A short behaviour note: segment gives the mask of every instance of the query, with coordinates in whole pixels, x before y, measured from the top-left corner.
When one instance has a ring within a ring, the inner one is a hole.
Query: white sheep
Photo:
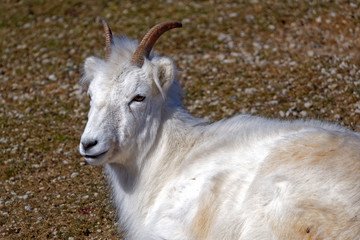
[[[180,96],[181,90],[176,80],[176,70],[170,58],[150,54],[153,46],[162,33],[172,28],[181,27],[179,22],[168,22],[160,24],[150,30],[139,45],[127,37],[113,37],[110,29],[104,20],[106,36],[106,60],[90,57],[85,60],[83,83],[88,84],[88,94],[91,99],[87,125],[81,138],[80,153],[89,164],[105,165],[112,187],[120,225],[127,239],[246,239],[250,240],[277,239],[360,239],[360,134],[335,125],[318,121],[280,121],[245,115],[241,115],[211,124],[190,115],[182,106]]]

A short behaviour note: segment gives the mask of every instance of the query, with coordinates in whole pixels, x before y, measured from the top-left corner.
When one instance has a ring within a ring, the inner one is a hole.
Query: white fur
[[[108,62],[92,57],[86,59],[83,83],[89,86],[88,93],[92,99],[88,122],[81,139],[80,152],[90,164],[105,165],[112,187],[120,225],[127,239],[353,239],[360,237],[360,135],[338,126],[316,121],[284,121],[272,120],[246,115],[241,115],[211,124],[193,117],[184,110],[180,100],[181,90],[175,79],[176,71],[171,59],[151,55],[141,68],[131,65],[130,60],[137,46],[136,42],[125,37],[116,39]],[[85,151],[83,143],[95,140],[97,144]],[[138,94],[147,96],[143,102],[131,101]],[[105,153],[98,157],[90,157],[101,153]]]

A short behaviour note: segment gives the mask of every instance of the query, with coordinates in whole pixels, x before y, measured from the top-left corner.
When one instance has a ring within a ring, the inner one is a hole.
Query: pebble
[[[75,172],[71,174],[71,178],[74,178],[78,176],[80,174],[77,172]]]
[[[226,34],[220,33],[218,37],[218,41],[225,41],[226,42],[231,40],[231,35],[230,34]]]
[[[300,112],[300,114],[302,117],[306,117],[308,115],[307,111],[304,110]]]
[[[48,79],[51,81],[57,81],[58,79],[55,74],[50,74],[52,75],[48,76]]]
[[[254,20],[254,16],[252,15],[246,15],[245,18],[247,22],[250,22]]]
[[[30,113],[32,109],[30,108],[32,107],[28,107],[27,109],[26,107],[25,113],[28,114]]]
[[[335,83],[328,86],[328,88],[332,90],[336,89],[338,86],[339,85]]]
[[[310,102],[306,102],[304,105],[305,108],[309,108],[313,106],[314,105]]]
[[[189,23],[192,21],[190,19],[186,18],[182,20],[182,23],[185,24]]]
[[[235,63],[236,61],[236,59],[226,59],[222,61],[226,64],[228,64]]]
[[[268,104],[273,105],[275,105],[279,103],[279,101],[277,100],[271,100],[273,101],[269,101]]]
[[[225,55],[223,54],[218,54],[216,58],[221,61],[225,59]]]
[[[238,13],[234,12],[235,13],[230,13],[229,16],[230,18],[234,18],[238,17]]]
[[[26,207],[25,205],[25,210],[30,211],[32,210],[31,206],[27,205]]]
[[[246,88],[245,91],[245,93],[249,94],[253,94],[253,93],[257,92],[257,89],[255,88]]]
[[[22,196],[18,196],[18,198],[25,200],[28,198],[28,194],[27,196],[26,194]]]

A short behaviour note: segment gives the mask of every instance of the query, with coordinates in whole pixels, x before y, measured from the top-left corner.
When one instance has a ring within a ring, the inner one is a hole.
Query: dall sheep
[[[90,109],[86,126],[78,149],[88,163],[95,165],[105,165],[113,191],[119,222],[126,239],[240,239],[244,240],[285,239],[360,239],[360,134],[332,124],[312,120],[282,121],[246,115],[239,115],[229,119],[213,123],[191,116],[181,105],[181,90],[176,79],[176,70],[171,58],[153,55],[151,51],[157,39],[167,30],[182,26],[177,22],[166,22],[157,25],[148,32],[140,44],[124,36],[114,38],[107,23],[103,20],[106,36],[106,58],[89,57],[85,60],[83,82],[88,85],[88,94],[90,98]]]

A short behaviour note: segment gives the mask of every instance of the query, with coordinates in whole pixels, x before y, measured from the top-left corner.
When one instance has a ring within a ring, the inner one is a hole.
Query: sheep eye
[[[142,102],[145,98],[145,96],[137,95],[133,98],[133,101],[140,102]]]

